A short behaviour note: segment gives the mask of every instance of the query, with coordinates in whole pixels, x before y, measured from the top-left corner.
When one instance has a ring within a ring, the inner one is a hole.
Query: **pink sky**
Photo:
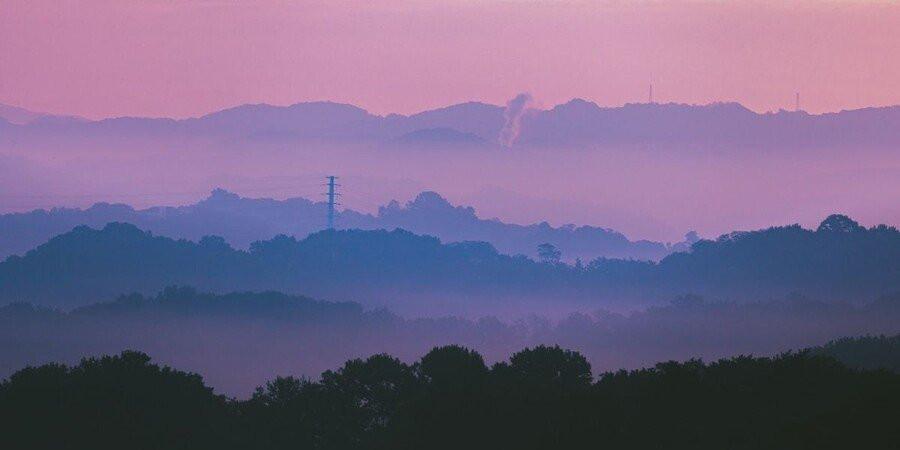
[[[409,113],[472,99],[500,104],[522,91],[529,91],[546,107],[580,96],[606,106],[645,100],[651,75],[658,101],[698,103],[733,99],[759,111],[793,107],[794,92],[801,91],[803,108],[815,112],[900,103],[900,3],[881,1],[754,2],[744,1],[564,1],[560,0],[354,1],[118,1],[110,0],[66,1],[4,0],[0,6],[0,102],[37,110],[96,118],[124,115],[187,117],[243,103],[285,104],[324,99],[356,104],[376,113]]]

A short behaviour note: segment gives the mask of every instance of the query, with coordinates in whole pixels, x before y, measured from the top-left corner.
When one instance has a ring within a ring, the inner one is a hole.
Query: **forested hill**
[[[98,203],[86,209],[72,208],[58,208],[0,215],[0,259],[13,254],[22,254],[53,237],[80,225],[99,227],[111,222],[125,222],[162,236],[198,240],[205,235],[220,235],[233,247],[245,249],[254,241],[271,238],[279,234],[292,235],[301,238],[324,228],[328,205],[299,197],[282,200],[242,197],[222,189],[216,189],[206,198],[196,203],[178,207],[159,206],[140,210],[124,204]],[[657,242],[642,240],[633,241],[617,231],[604,227],[567,225],[554,227],[545,222],[527,225],[521,225],[480,218],[472,207],[452,204],[436,192],[425,191],[403,205],[396,201],[390,202],[373,215],[346,209],[338,213],[336,223],[340,229],[389,229],[400,228],[421,234],[433,235],[447,242],[474,240],[489,242],[504,253],[534,255],[537,244],[549,242],[560,248],[567,260],[607,257],[658,260],[674,250],[686,248],[684,243],[671,246]]]
[[[571,314],[556,321],[534,316],[521,320],[485,317],[474,319],[435,316],[422,318],[403,317],[387,311],[364,309],[360,304],[328,302],[274,292],[211,294],[184,287],[170,287],[153,296],[131,295],[62,312],[20,303],[0,307],[0,380],[23,367],[51,362],[76,362],[82,357],[133,349],[149,352],[164,362],[204,374],[215,389],[230,395],[246,395],[274,373],[313,376],[350,358],[386,352],[411,362],[434,346],[455,343],[477,349],[490,361],[500,360],[513,351],[526,346],[559,344],[583,353],[596,371],[645,367],[659,360],[699,358],[711,359],[740,354],[770,355],[793,348],[807,347],[845,336],[894,335],[900,331],[900,294],[859,305],[800,298],[742,304],[709,301],[696,297],[682,297],[667,304],[625,314],[604,312]],[[896,359],[887,356],[899,353],[897,337],[887,341],[841,341],[820,350],[852,365],[871,369],[883,367],[899,370]]]
[[[690,252],[673,254],[663,260],[656,270],[661,285],[678,286],[697,292],[712,293],[726,293],[736,289],[748,296],[765,295],[776,288],[803,293],[815,290],[847,299],[870,292],[895,292],[900,290],[900,233],[895,227],[882,225],[866,229],[845,215],[832,215],[825,219],[816,230],[808,230],[796,225],[772,228],[751,232],[736,232],[721,236],[715,241],[701,240],[693,245]]]
[[[869,370],[884,369],[900,373],[900,335],[887,336],[883,335],[854,337],[847,337],[832,341],[821,347],[813,349],[813,353],[822,354],[834,358],[851,367]]]
[[[220,238],[206,237],[197,242],[159,237],[127,224],[113,223],[100,230],[80,227],[57,237],[20,257],[14,256],[0,264],[0,302],[27,301],[43,305],[68,308],[113,298],[127,292],[153,293],[169,285],[190,285],[208,291],[274,290],[336,300],[359,300],[371,305],[386,305],[400,311],[426,312],[429,306],[443,305],[447,312],[520,305],[525,301],[557,307],[571,305],[602,307],[613,301],[628,302],[666,300],[683,293],[697,293],[714,299],[753,300],[797,294],[823,299],[864,300],[900,290],[900,233],[893,227],[881,226],[865,229],[846,216],[829,216],[816,231],[791,226],[727,235],[716,240],[695,242],[690,252],[670,255],[658,263],[599,259],[582,266],[537,262],[522,256],[506,256],[484,242],[441,243],[438,239],[402,231],[324,231],[300,240],[283,236],[254,243],[247,252],[233,249]]]

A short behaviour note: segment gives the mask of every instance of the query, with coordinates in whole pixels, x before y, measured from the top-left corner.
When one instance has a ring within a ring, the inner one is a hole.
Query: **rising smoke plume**
[[[505,119],[505,123],[499,135],[499,143],[505,147],[511,147],[518,137],[521,129],[521,121],[529,105],[532,103],[533,99],[531,95],[527,93],[522,93],[507,102],[504,114]]]

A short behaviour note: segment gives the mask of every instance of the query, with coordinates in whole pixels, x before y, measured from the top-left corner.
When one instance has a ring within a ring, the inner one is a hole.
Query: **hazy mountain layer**
[[[488,317],[475,320],[445,318],[406,319],[384,311],[365,311],[359,304],[323,302],[276,293],[200,294],[191,289],[172,288],[152,297],[132,295],[62,313],[20,304],[0,308],[0,379],[27,365],[55,362],[75,362],[82,357],[137,349],[155,355],[160,361],[204,374],[209,383],[222,393],[244,396],[275,374],[316,376],[348,359],[386,352],[412,362],[436,345],[462,344],[483,353],[489,362],[503,360],[509,353],[527,346],[558,344],[585,354],[596,373],[608,370],[643,367],[661,360],[711,359],[740,354],[766,355],[819,344],[838,337],[865,334],[894,334],[900,331],[900,298],[888,298],[858,306],[793,299],[740,305],[704,301],[696,297],[680,298],[666,305],[624,315],[606,313],[578,314],[553,322],[535,316],[526,321],[510,322]],[[881,354],[858,354],[847,361],[869,367],[881,367],[886,351]],[[847,359],[846,343],[821,350]]]
[[[521,118],[521,132],[505,141],[519,146],[558,147],[572,145],[641,145],[652,143],[686,146],[720,147],[724,146],[749,147],[785,146],[802,147],[893,146],[900,142],[900,137],[892,131],[900,127],[900,107],[869,108],[816,115],[800,112],[756,113],[736,103],[718,103],[706,105],[666,104],[629,104],[619,107],[601,107],[592,102],[576,99],[547,110],[526,110]],[[91,121],[52,116],[35,116],[8,130],[8,140],[39,141],[43,138],[67,136],[74,139],[147,138],[182,139],[186,138],[307,139],[378,142],[410,138],[423,146],[429,143],[496,146],[506,123],[503,107],[474,102],[459,104],[407,116],[399,115],[378,116],[352,105],[324,102],[309,102],[287,106],[243,105],[191,119],[119,118]],[[20,117],[10,110],[9,117]]]
[[[254,241],[269,239],[281,233],[301,238],[324,228],[327,209],[326,204],[301,198],[281,200],[243,198],[218,188],[207,198],[195,204],[181,207],[156,207],[138,210],[126,205],[101,203],[84,210],[64,208],[0,215],[0,260],[12,254],[22,254],[53,237],[80,225],[99,227],[111,222],[126,222],[163,236],[196,240],[208,235],[219,235],[235,247],[245,249]],[[479,218],[472,207],[454,206],[434,192],[423,192],[403,207],[395,201],[380,209],[377,215],[364,214],[348,209],[338,213],[337,226],[344,229],[388,229],[401,228],[420,234],[433,235],[446,242],[469,241],[487,241],[503,253],[535,256],[538,244],[552,243],[562,250],[564,259],[572,261],[579,257],[585,261],[599,257],[657,260],[674,250],[685,249],[686,243],[672,247],[652,241],[630,241],[622,234],[606,228],[568,225],[554,228],[548,224],[520,225]]]

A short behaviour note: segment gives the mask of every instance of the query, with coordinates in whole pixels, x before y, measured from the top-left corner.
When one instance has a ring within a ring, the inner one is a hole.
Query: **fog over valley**
[[[0,210],[8,212],[60,206],[87,207],[98,201],[119,202],[139,207],[193,204],[219,186],[248,197],[320,199],[324,175],[340,175],[343,207],[373,214],[392,199],[411,199],[424,190],[438,192],[452,203],[473,206],[482,218],[498,218],[506,222],[592,225],[612,228],[633,239],[677,243],[690,229],[707,236],[797,221],[810,228],[830,213],[844,212],[867,224],[898,222],[899,208],[887,193],[896,191],[900,172],[895,129],[900,120],[897,108],[875,108],[821,115],[789,112],[758,114],[731,103],[702,106],[645,103],[606,109],[580,99],[548,110],[524,109],[520,121],[520,135],[506,147],[497,139],[509,126],[504,107],[471,102],[409,116],[375,116],[353,106],[328,103],[303,103],[287,107],[247,105],[188,120],[126,118],[95,121],[43,116],[23,125],[0,125],[0,154],[3,189]]]

